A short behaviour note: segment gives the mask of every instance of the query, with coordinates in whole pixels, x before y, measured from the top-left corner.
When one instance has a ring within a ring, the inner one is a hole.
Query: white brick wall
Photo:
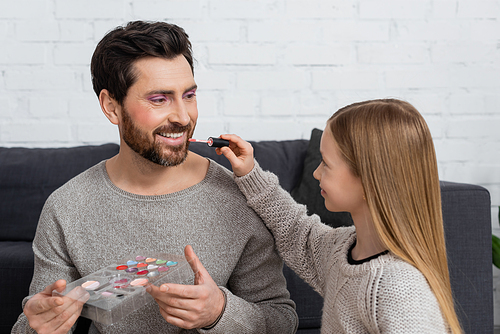
[[[21,0],[0,2],[0,146],[54,147],[117,142],[117,130],[101,113],[90,82],[89,63],[96,44],[107,31],[130,20],[163,20],[183,26],[192,38],[196,61],[195,78],[200,88],[198,95],[200,116],[195,136],[202,138],[232,131],[250,140],[308,138],[312,127],[323,128],[326,120],[335,110],[349,103],[371,98],[396,97],[410,101],[425,115],[435,139],[441,179],[479,184],[487,188],[492,195],[492,225],[496,234],[500,234],[497,216],[500,203],[500,0],[353,0],[89,0]],[[496,299],[496,322],[500,325],[500,295]],[[495,286],[500,286],[500,279],[496,278]]]

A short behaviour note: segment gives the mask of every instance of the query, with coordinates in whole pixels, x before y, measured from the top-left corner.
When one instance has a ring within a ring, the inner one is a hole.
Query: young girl
[[[411,104],[398,100],[388,99],[356,103],[340,109],[328,121],[322,136],[320,147],[322,161],[313,175],[319,181],[326,208],[330,211],[350,211],[354,223],[353,227],[332,228],[321,223],[317,215],[308,216],[305,206],[296,203],[288,193],[280,187],[276,175],[262,170],[254,160],[252,146],[235,135],[222,135],[224,139],[230,140],[230,146],[217,149],[217,153],[225,155],[232,165],[236,181],[253,209],[259,214],[274,236],[277,247],[286,264],[324,297],[321,333],[462,333],[454,308],[447,264],[441,207],[440,189],[435,152],[431,136],[424,119]]]

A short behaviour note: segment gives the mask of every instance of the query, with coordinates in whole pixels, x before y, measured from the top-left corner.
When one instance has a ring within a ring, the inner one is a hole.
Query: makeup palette
[[[192,284],[194,275],[190,265],[183,255],[176,255],[160,253],[150,253],[142,252],[138,255],[133,255],[121,260],[98,271],[67,284],[66,289],[62,292],[53,291],[53,295],[65,296],[73,289],[81,285],[90,295],[89,299],[84,305],[80,316],[108,325],[115,323],[154,299],[146,291],[146,287],[151,284],[160,285],[165,283]]]

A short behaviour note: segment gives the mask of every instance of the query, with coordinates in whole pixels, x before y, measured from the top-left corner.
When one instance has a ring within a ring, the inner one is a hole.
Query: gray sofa
[[[3,273],[0,277],[0,333],[8,333],[21,311],[21,301],[27,294],[33,271],[33,255],[31,247],[41,209],[48,195],[72,177],[100,161],[118,153],[118,146],[114,144],[50,149],[0,148],[0,269]],[[491,222],[490,199],[488,191],[480,186],[447,182],[441,183],[443,210],[452,289],[456,300],[456,308],[465,333],[493,333],[492,273],[491,258]],[[283,187],[290,192],[296,200],[307,205],[310,212],[319,214],[325,222],[333,226],[351,225],[350,216],[345,213],[331,214],[324,209],[317,182],[312,177],[312,172],[319,163],[319,139],[322,131],[314,129],[309,140],[271,141],[253,142],[256,158],[262,167],[277,174]],[[284,272],[292,298],[296,303],[299,316],[299,333],[319,333],[322,304],[322,298],[285,266]],[[215,154],[214,149],[202,144],[191,144],[191,150],[229,167],[227,160]],[[85,332],[88,321],[82,318],[79,322],[78,332]]]

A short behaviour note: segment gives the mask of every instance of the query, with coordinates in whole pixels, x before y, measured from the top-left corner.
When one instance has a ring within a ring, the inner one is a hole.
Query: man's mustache
[[[172,125],[157,127],[159,128],[155,129],[154,134],[167,133],[176,133],[187,132],[189,133],[192,127],[189,123],[188,125],[184,126],[178,126]]]

